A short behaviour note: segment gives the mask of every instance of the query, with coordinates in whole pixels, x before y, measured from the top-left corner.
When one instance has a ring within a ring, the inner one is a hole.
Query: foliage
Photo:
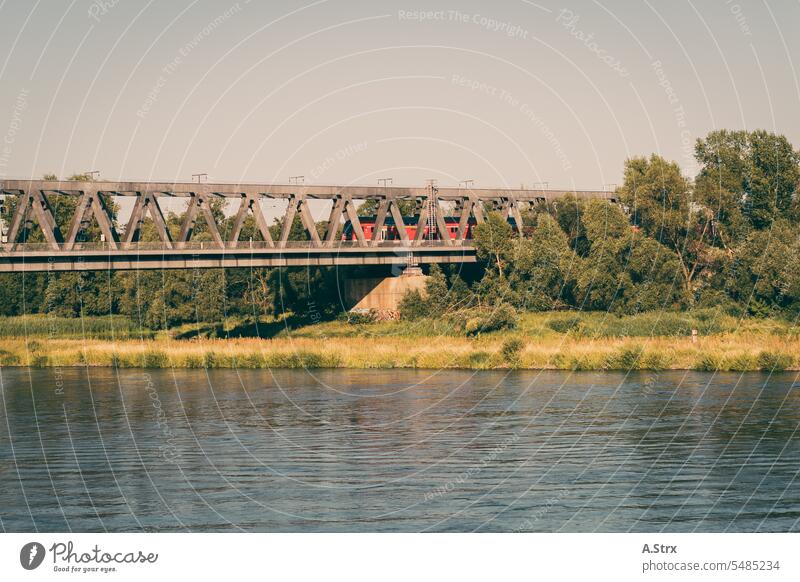
[[[797,220],[797,189],[800,182],[800,156],[784,136],[760,130],[750,132],[742,130],[738,131],[718,130],[710,133],[706,138],[698,140],[695,150],[696,157],[701,167],[697,180],[698,199],[711,211],[720,228],[720,242],[727,247],[733,246],[751,230],[767,228],[775,219],[784,218]]]
[[[570,195],[524,212],[522,237],[500,213],[491,212],[473,230],[478,264],[466,275],[448,267],[431,266],[424,292],[409,292],[400,303],[404,323],[427,320],[441,332],[477,334],[516,327],[520,313],[571,310],[571,314],[540,325],[545,332],[597,335],[640,333],[676,335],[730,326],[731,316],[800,317],[800,195],[800,155],[785,137],[764,131],[719,131],[712,132],[696,143],[695,154],[701,171],[693,180],[683,176],[678,165],[657,155],[632,157],[624,163],[624,182],[617,192],[620,204]],[[343,304],[342,273],[331,267],[258,269],[212,269],[102,273],[85,272],[0,275],[0,316],[47,314],[55,319],[120,315],[140,329],[161,330],[189,325],[222,334],[222,321],[233,316],[253,323],[265,318],[312,324],[333,320],[349,306]],[[73,196],[48,194],[57,224],[66,231],[78,200]],[[231,230],[234,218],[225,198],[214,199],[210,206],[224,237]],[[264,240],[252,216],[245,218],[239,240]],[[289,241],[306,241],[309,237],[297,216],[287,234]],[[184,217],[182,212],[170,212],[165,216],[169,232],[177,237]],[[44,235],[35,223],[19,234],[19,241],[41,242]],[[192,233],[193,240],[211,240],[211,231],[201,216]],[[93,222],[80,232],[79,241],[99,241],[100,228]],[[593,320],[574,321],[576,311],[595,311],[606,315],[601,326]],[[151,218],[144,219],[139,240],[159,240]],[[103,198],[115,221],[119,223],[113,199]],[[373,203],[359,206],[359,215],[376,213]],[[282,225],[276,221],[269,229],[274,239],[280,237]],[[404,215],[414,214],[413,200],[403,200]],[[719,361],[719,366],[750,366],[752,362]],[[702,321],[699,308],[713,308],[713,315]],[[89,181],[91,176],[73,175],[70,180]],[[13,214],[15,198],[5,200]],[[318,223],[317,232],[324,234],[324,223]]]
[[[547,214],[540,214],[537,219],[534,231],[529,238],[518,242],[514,259],[514,269],[508,274],[510,287],[515,290],[514,304],[521,309],[540,311],[553,310],[571,301],[574,275],[579,261],[574,252],[570,249],[568,239],[556,220]]]
[[[757,230],[750,233],[745,239],[734,255],[734,260],[727,265],[726,274],[726,289],[730,297],[747,306],[750,312],[756,315],[764,315],[787,310],[797,313],[800,301],[800,243],[791,225],[784,219],[775,222],[769,230]]]
[[[457,311],[468,307],[473,303],[474,297],[472,292],[457,273],[442,268],[435,264],[430,267],[428,279],[426,280],[424,294],[417,290],[411,290],[404,295],[398,307],[403,318],[413,320],[425,317],[441,317],[450,312]]]
[[[554,331],[558,333],[567,333],[580,328],[583,320],[578,316],[569,316],[562,318],[554,318],[547,322],[547,326]]]
[[[522,351],[525,346],[525,342],[519,338],[513,337],[505,340],[501,347],[500,353],[504,361],[512,365],[516,365],[519,364]]]
[[[625,165],[625,183],[619,190],[620,200],[629,208],[632,223],[642,229],[643,233],[672,251],[677,259],[685,288],[690,295],[693,291],[695,279],[705,264],[707,246],[711,231],[711,215],[693,204],[693,193],[690,181],[683,177],[677,164],[654,154],[649,159],[641,157],[628,160]]]
[[[498,213],[490,211],[484,223],[477,225],[474,229],[474,236],[477,255],[479,259],[487,262],[487,268],[500,278],[503,278],[505,272],[512,261],[515,241],[513,227]]]
[[[467,335],[476,335],[482,333],[487,333],[497,331],[514,329],[517,325],[518,316],[516,310],[510,305],[506,303],[502,303],[492,309],[485,309],[473,310],[465,314],[465,320],[464,329]]]

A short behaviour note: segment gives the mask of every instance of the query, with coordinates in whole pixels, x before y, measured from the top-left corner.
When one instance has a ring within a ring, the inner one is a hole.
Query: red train
[[[377,240],[400,240],[399,232],[392,217],[387,216]],[[372,240],[376,220],[375,216],[358,217],[366,240]],[[459,217],[446,216],[444,219],[448,233],[451,239],[457,239],[459,223]],[[418,216],[404,218],[406,232],[409,240],[413,240],[417,234]],[[353,241],[357,240],[352,224],[349,220],[345,223],[342,237],[342,241]],[[469,217],[465,234],[465,239],[472,239],[473,230],[477,223],[474,217]],[[425,224],[423,238],[429,239],[429,226]]]

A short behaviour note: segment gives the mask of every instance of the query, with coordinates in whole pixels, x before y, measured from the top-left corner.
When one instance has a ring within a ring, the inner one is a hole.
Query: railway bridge
[[[334,185],[185,183],[85,181],[6,180],[0,183],[0,194],[3,198],[3,239],[0,248],[0,272],[19,272],[256,267],[377,265],[476,262],[475,249],[471,241],[472,226],[482,223],[488,211],[499,211],[514,225],[522,225],[522,212],[537,204],[548,203],[571,193],[580,198],[614,199],[613,192],[536,189],[508,189],[438,188],[432,185],[417,188]],[[169,230],[164,208],[176,205],[178,199],[184,199],[179,211],[184,214],[176,237]],[[72,197],[75,210],[67,224],[58,224],[54,209],[64,197]],[[226,199],[230,214],[223,229],[212,211],[213,200]],[[252,216],[261,240],[240,240],[247,216]],[[141,241],[142,225],[150,219],[159,240]],[[307,241],[289,241],[290,232],[298,217]],[[110,210],[112,200],[115,207],[125,209],[124,227],[114,219]],[[192,237],[201,216],[206,224],[205,241]],[[30,243],[27,236],[37,225],[44,241]],[[362,203],[371,203],[371,216],[366,217],[357,210]],[[85,234],[89,228],[102,234],[89,241]],[[327,216],[325,221],[314,220],[314,212]]]

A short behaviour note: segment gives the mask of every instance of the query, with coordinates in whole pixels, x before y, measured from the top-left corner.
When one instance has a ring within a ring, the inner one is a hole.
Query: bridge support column
[[[418,267],[409,267],[401,275],[395,276],[346,279],[344,287],[346,306],[351,311],[373,310],[377,312],[399,313],[400,303],[407,292],[417,290],[424,293],[427,278]]]

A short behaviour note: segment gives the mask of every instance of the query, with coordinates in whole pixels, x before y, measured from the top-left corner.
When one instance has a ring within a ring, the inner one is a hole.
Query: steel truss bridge
[[[614,201],[614,193],[602,191],[440,188],[430,185],[422,188],[261,184],[230,184],[143,182],[8,180],[0,183],[6,207],[11,207],[9,197],[15,201],[13,214],[2,215],[6,231],[0,251],[0,272],[68,271],[348,265],[402,265],[410,263],[445,263],[476,262],[475,249],[468,237],[470,223],[482,224],[488,211],[497,211],[521,226],[521,213],[534,205],[551,202],[571,193],[580,198],[601,198]],[[159,201],[176,197],[189,198],[178,237],[172,238]],[[239,202],[231,227],[223,238],[209,202],[219,197]],[[124,229],[117,228],[105,203],[118,197],[134,198],[133,207]],[[52,205],[60,195],[77,198],[76,210],[65,230],[56,221]],[[366,238],[357,209],[360,202],[374,201],[376,208],[371,238]],[[279,236],[274,239],[263,211],[266,202],[277,203],[283,211]],[[324,233],[320,234],[308,203],[316,200],[330,207]],[[264,241],[240,241],[244,221],[251,214]],[[149,217],[160,240],[153,242],[140,241],[142,226]],[[204,217],[211,240],[199,241],[191,237],[200,216]],[[389,217],[397,228],[398,240],[381,240],[380,232]],[[289,241],[290,231],[298,215],[308,241]],[[86,242],[82,233],[92,226],[93,218],[102,234],[102,242]],[[36,222],[45,240],[40,243],[23,242]],[[400,201],[414,201],[414,217],[402,215]],[[343,241],[341,225],[348,220],[355,240]],[[446,227],[445,216],[458,217],[458,225],[453,236]],[[405,227],[412,223],[420,226],[411,238]]]

